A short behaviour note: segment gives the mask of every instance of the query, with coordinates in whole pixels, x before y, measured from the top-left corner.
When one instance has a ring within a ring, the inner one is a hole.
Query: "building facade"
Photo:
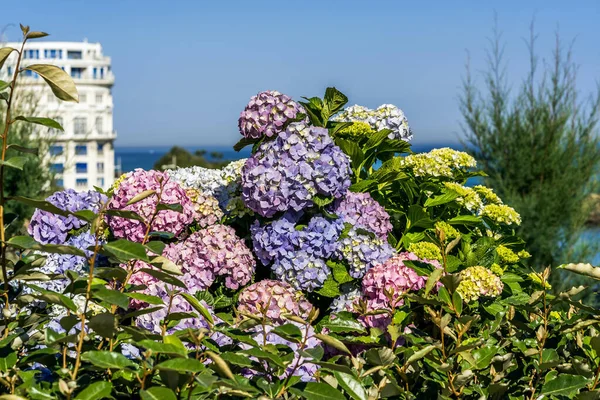
[[[79,103],[64,102],[56,98],[42,78],[28,70],[20,75],[17,92],[25,87],[34,93],[33,97],[36,101],[35,116],[53,118],[63,126],[65,132],[39,127],[35,132],[48,140],[51,166],[56,178],[55,183],[59,186],[81,190],[91,189],[96,186],[106,189],[115,181],[115,166],[114,143],[117,134],[113,128],[113,107],[112,88],[114,84],[114,76],[111,69],[111,59],[103,54],[101,45],[97,43],[77,42],[55,42],[33,41],[26,44],[21,63],[22,67],[33,64],[51,64],[60,67],[73,78],[79,94]],[[17,53],[13,52],[3,69],[3,74],[13,75]],[[18,43],[8,43],[7,47],[20,48]]]

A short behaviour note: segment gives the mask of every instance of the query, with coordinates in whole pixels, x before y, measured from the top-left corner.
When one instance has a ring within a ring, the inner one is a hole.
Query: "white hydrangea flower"
[[[348,107],[333,118],[334,121],[343,122],[364,122],[369,124],[371,128],[377,131],[389,128],[392,132],[387,136],[391,139],[399,139],[409,142],[413,136],[406,117],[401,109],[391,104],[382,104],[375,111],[363,106],[356,105]]]

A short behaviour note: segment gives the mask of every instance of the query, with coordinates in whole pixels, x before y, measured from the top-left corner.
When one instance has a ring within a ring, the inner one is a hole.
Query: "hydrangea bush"
[[[474,161],[466,154],[446,148],[415,155],[410,149],[411,130],[402,111],[387,104],[374,110],[356,105],[343,110],[348,98],[332,87],[323,96],[298,100],[271,90],[251,98],[238,123],[242,138],[236,148],[253,145],[252,156],[215,171],[196,167],[165,172],[136,170],[121,177],[109,191],[60,191],[44,201],[16,197],[12,200],[36,206],[27,235],[2,240],[3,318],[0,345],[0,388],[6,399],[132,399],[365,399],[390,398],[488,399],[599,398],[600,364],[599,311],[577,301],[585,287],[554,294],[547,283],[551,268],[535,272],[528,267],[525,243],[513,233],[520,215],[485,186],[470,186],[466,180],[479,174]],[[52,69],[64,82],[54,91],[64,100],[76,100],[77,92],[61,69]],[[563,268],[600,279],[600,271],[588,265],[568,264]],[[25,41],[45,35],[23,26]],[[38,120],[52,127],[60,126],[52,120]],[[19,165],[9,159],[2,167]]]

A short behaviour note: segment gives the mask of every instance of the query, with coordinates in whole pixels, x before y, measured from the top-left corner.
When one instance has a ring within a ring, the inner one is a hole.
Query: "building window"
[[[63,154],[64,150],[63,146],[59,145],[51,145],[50,148],[50,154],[53,156],[58,156]]]
[[[71,69],[71,77],[74,78],[78,79],[82,78],[85,68],[73,67]]]
[[[25,76],[28,77],[32,77],[37,79],[39,75],[36,73],[30,70],[25,70]]]
[[[103,154],[104,146],[102,143],[98,143],[97,148],[97,152],[99,155]]]
[[[64,165],[61,163],[52,163],[51,166],[51,171],[54,173],[63,173],[64,171]]]
[[[39,59],[39,50],[25,50],[23,54],[23,58],[26,59]]]
[[[55,179],[55,185],[59,188],[63,188],[64,186],[64,182],[62,178],[57,178],[59,179]]]
[[[7,71],[8,69],[8,75],[11,76],[12,76],[12,66],[8,66]]]
[[[75,148],[75,154],[78,155],[87,155],[87,146],[85,145],[76,145]]]
[[[74,133],[77,135],[81,135],[85,134],[87,129],[86,124],[86,118],[82,117],[76,117],[78,118],[74,118]]]
[[[97,179],[97,186],[102,187],[104,187],[104,178],[100,177],[98,178]]]
[[[62,58],[62,50],[52,49],[48,49],[44,50],[44,57],[48,59],[51,59]]]
[[[87,101],[87,95],[85,94],[80,94],[79,99],[79,103],[86,103]]]
[[[103,100],[103,95],[101,94],[96,94],[96,104],[102,104]]]
[[[82,59],[82,51],[67,51],[67,58],[70,59]]]
[[[86,187],[88,186],[88,182],[87,178],[77,178],[76,181],[76,186],[79,187]]]
[[[55,135],[63,133],[64,132],[58,129],[50,128],[49,131],[50,134],[54,134]],[[55,117],[54,120],[64,128],[63,120],[62,117]]]
[[[102,162],[98,162],[97,165],[97,172],[101,173],[104,172],[104,163]]]
[[[76,173],[87,173],[87,163],[76,163]]]
[[[102,133],[103,129],[103,121],[102,117],[96,117],[95,122],[95,126],[96,130],[98,133]]]

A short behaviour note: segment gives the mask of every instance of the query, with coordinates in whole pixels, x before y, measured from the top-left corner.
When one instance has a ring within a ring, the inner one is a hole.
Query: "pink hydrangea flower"
[[[285,322],[284,314],[291,314],[306,319],[313,308],[312,304],[305,298],[301,291],[296,290],[289,284],[284,282],[273,280],[264,280],[246,287],[239,295],[238,311],[254,315],[261,316],[265,313],[267,318],[273,323],[281,323]]]
[[[195,213],[193,205],[183,188],[177,182],[170,180],[166,173],[157,171],[146,171],[142,169],[138,169],[128,174],[116,189],[108,205],[108,209],[132,211],[141,216],[145,222],[131,219],[113,216],[108,217],[108,223],[115,237],[127,239],[133,241],[142,242],[146,234],[147,224],[151,222],[150,231],[160,231],[172,233],[178,237],[193,220]],[[182,206],[182,212],[171,210],[160,210],[153,219],[159,202],[163,204],[178,204]],[[126,204],[137,195],[148,190],[153,190],[156,192],[142,200],[129,205]]]

